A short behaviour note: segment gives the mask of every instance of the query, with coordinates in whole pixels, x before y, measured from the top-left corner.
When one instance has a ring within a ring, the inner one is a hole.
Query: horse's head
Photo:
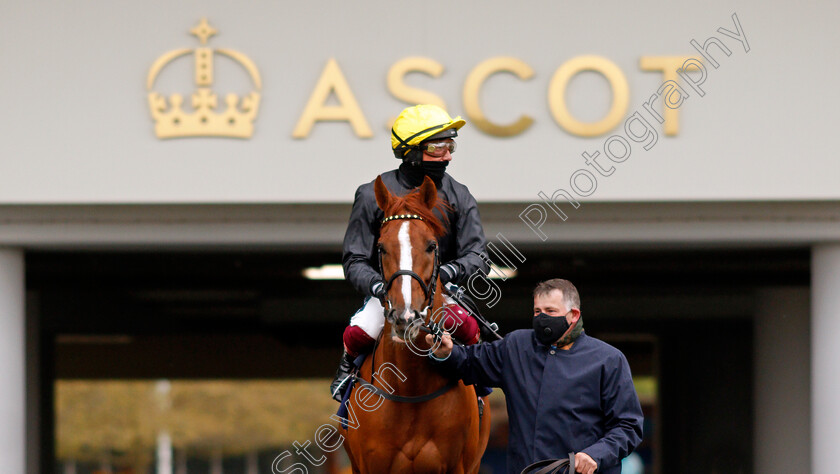
[[[386,283],[385,315],[392,328],[392,336],[416,338],[418,322],[427,321],[436,298],[440,298],[438,275],[439,259],[437,238],[445,233],[445,227],[432,209],[446,205],[439,203],[434,183],[427,176],[419,188],[401,197],[391,194],[379,176],[375,182],[375,194],[377,203],[384,213],[378,245],[378,249],[382,275]],[[406,331],[410,326],[411,330],[406,336]]]

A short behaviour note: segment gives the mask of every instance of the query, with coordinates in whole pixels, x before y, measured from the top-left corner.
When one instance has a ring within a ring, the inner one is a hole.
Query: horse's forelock
[[[439,199],[432,209],[427,208],[422,201],[422,197],[418,188],[411,191],[403,197],[395,196],[389,209],[384,212],[386,216],[401,214],[416,214],[422,217],[424,221],[428,224],[436,238],[443,236],[446,232],[445,222],[448,222],[447,211],[450,207],[446,200]],[[438,209],[442,218],[434,213],[434,209]]]

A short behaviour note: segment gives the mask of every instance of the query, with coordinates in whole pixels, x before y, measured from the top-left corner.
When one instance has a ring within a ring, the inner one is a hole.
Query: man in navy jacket
[[[562,459],[574,451],[576,472],[587,474],[617,474],[621,472],[620,462],[641,443],[643,416],[626,359],[619,350],[584,333],[580,310],[580,298],[574,285],[566,280],[554,279],[540,283],[534,290],[534,330],[518,330],[493,343],[462,347],[453,345],[448,333],[444,334],[438,346],[430,356],[444,373],[462,379],[469,384],[477,383],[501,388],[505,392],[509,418],[508,473],[517,474],[529,464],[544,459]],[[426,341],[434,348],[434,339],[429,334]]]

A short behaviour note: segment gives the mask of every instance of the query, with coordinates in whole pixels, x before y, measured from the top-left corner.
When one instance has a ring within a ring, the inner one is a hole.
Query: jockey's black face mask
[[[441,182],[447,166],[449,162],[447,161],[423,161],[422,166],[424,173],[428,176],[439,186]]]
[[[406,159],[400,167],[400,172],[404,174],[412,185],[419,186],[423,181],[424,176],[429,176],[433,181],[437,187],[440,187],[442,180],[448,161],[430,161],[410,162]]]
[[[540,313],[533,318],[533,327],[537,338],[543,345],[551,345],[563,336],[570,327],[565,315],[561,316],[551,316],[544,313]]]

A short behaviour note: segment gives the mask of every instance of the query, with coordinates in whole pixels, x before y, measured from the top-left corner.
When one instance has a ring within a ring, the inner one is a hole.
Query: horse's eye
[[[434,252],[434,251],[437,246],[436,242],[430,242],[427,247],[426,252],[430,252],[428,253]]]
[[[381,254],[385,254],[387,253],[383,245],[382,244],[378,244],[377,246],[378,250]]]

